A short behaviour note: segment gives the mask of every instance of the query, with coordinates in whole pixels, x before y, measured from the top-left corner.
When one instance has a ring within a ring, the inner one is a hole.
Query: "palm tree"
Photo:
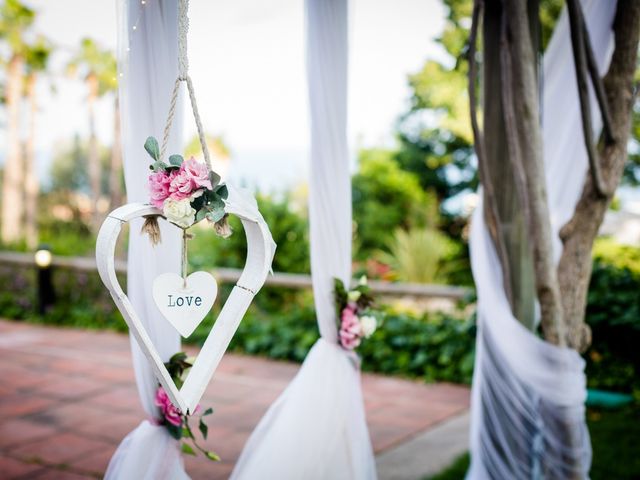
[[[122,156],[120,130],[120,122],[119,99],[116,91],[114,103],[114,124],[113,141],[111,153],[111,160],[109,182],[109,186],[110,210],[122,204],[124,199],[122,181]]]
[[[9,48],[6,83],[7,136],[7,154],[5,159],[4,176],[2,190],[2,222],[0,230],[0,238],[5,243],[15,243],[20,241],[23,237],[22,219],[24,210],[23,197],[23,181],[24,163],[20,145],[20,105],[23,89],[23,80],[25,60],[27,48],[24,39],[24,33],[33,23],[35,15],[34,11],[24,5],[18,0],[5,0],[0,6],[0,38]]]
[[[78,71],[83,77],[87,87],[88,94],[87,101],[89,121],[89,144],[88,165],[89,177],[92,195],[93,211],[93,227],[97,228],[100,220],[97,206],[101,196],[101,167],[95,128],[95,105],[98,98],[117,89],[117,65],[114,55],[108,50],[101,49],[92,39],[84,38],[81,42],[79,53],[69,63],[68,68],[71,73]],[[112,157],[112,169],[121,165],[119,158],[119,149],[116,147],[116,158]],[[119,172],[110,180],[118,184],[117,189],[121,189],[119,179]],[[118,136],[114,136],[114,146],[118,140]],[[119,129],[117,121],[115,127]],[[114,188],[113,183],[109,187]],[[117,109],[114,114],[118,115]]]
[[[25,192],[25,230],[27,246],[32,249],[36,247],[38,242],[37,221],[37,205],[39,190],[39,184],[35,161],[35,140],[36,126],[35,119],[37,110],[36,91],[38,75],[46,69],[51,51],[51,47],[43,37],[39,37],[26,51],[26,63],[27,71],[25,91],[29,108],[29,117],[28,134],[24,150],[25,172],[25,180],[24,184]]]

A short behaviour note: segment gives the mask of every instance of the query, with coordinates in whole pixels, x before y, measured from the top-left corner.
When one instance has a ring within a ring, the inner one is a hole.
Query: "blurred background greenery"
[[[359,150],[352,177],[354,275],[395,282],[432,283],[473,287],[468,246],[469,217],[474,205],[478,181],[468,117],[466,46],[472,1],[468,0],[444,0],[448,18],[439,42],[445,55],[441,61],[429,60],[407,79],[411,94],[407,110],[399,113],[395,127],[396,145]],[[56,256],[90,256],[94,254],[96,227],[107,211],[125,201],[120,150],[100,144],[91,130],[87,138],[76,137],[58,144],[49,171],[50,183],[34,189],[2,181],[3,216],[10,198],[39,207],[33,216],[27,211],[0,237],[0,250],[31,252],[37,244],[47,244]],[[442,308],[437,304],[388,297],[380,300],[387,313],[385,324],[359,349],[365,370],[431,381],[470,383],[473,368],[475,333],[473,298]],[[610,235],[596,242],[586,318],[594,333],[592,346],[584,355],[589,387],[633,394],[640,403],[640,281],[640,251],[637,244],[623,245]],[[0,317],[62,326],[126,331],[126,326],[96,274],[58,267],[52,269],[56,302],[44,315],[37,312],[35,268],[0,262]],[[230,345],[233,351],[301,362],[318,336],[310,290],[266,286],[258,295]],[[0,82],[7,129],[17,128],[12,112],[39,92],[26,88],[16,92],[15,87],[46,73],[48,59],[55,46],[45,38],[30,35],[36,13],[16,0],[6,0],[0,7],[0,39],[4,65],[19,64],[19,68],[7,68]],[[310,271],[306,186],[302,185],[287,191],[257,193],[258,203],[278,246],[273,266],[275,271],[304,274]],[[88,109],[97,98],[105,97],[117,104],[114,55],[89,38],[81,40],[68,66],[68,74],[81,76],[87,89]],[[189,247],[190,269],[242,268],[246,247],[240,224],[231,219],[236,233],[224,241],[209,228],[196,225]],[[640,181],[640,100],[635,100],[633,130],[623,188],[636,187]],[[18,163],[26,173],[33,169],[33,130],[25,138],[12,137],[20,158],[4,160]],[[546,46],[563,1],[541,0],[542,39]],[[212,313],[188,341],[201,344],[230,288],[224,285]],[[222,165],[230,162],[231,150],[220,136],[210,136],[211,150]],[[197,142],[189,142],[184,152],[197,155]],[[599,432],[597,413],[590,412],[590,425]],[[594,449],[605,449],[606,441],[594,441]],[[631,409],[624,419],[637,418],[637,411]],[[126,239],[122,241],[118,252],[126,253]],[[114,117],[115,139],[119,127]],[[613,207],[622,208],[619,199]],[[603,472],[595,469],[594,478]]]

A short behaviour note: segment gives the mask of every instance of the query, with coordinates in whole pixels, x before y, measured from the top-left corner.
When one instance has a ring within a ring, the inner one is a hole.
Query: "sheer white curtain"
[[[118,37],[119,85],[124,163],[127,197],[129,202],[148,202],[147,180],[149,159],[143,148],[146,137],[152,135],[161,138],[168,110],[171,92],[177,73],[177,0],[160,0],[148,1],[144,4],[138,1],[123,0],[118,2],[119,33]],[[137,385],[142,405],[148,417],[122,441],[110,462],[105,479],[187,479],[178,444],[161,426],[155,425],[151,420],[159,415],[153,403],[157,382],[142,351],[131,336],[131,344]],[[128,295],[144,324],[160,355],[166,359],[180,350],[180,337],[158,311],[151,294],[152,281],[159,274],[165,272],[180,272],[180,237],[177,229],[162,225],[162,243],[152,248],[146,236],[139,235],[141,224],[132,222],[130,228],[128,260]],[[181,150],[181,120],[176,118],[168,151],[172,152]]]
[[[376,477],[374,458],[364,413],[359,370],[353,356],[338,346],[336,320],[332,294],[334,276],[349,282],[351,271],[351,194],[346,133],[348,0],[306,0],[307,38],[307,67],[311,120],[310,216],[312,273],[316,312],[321,338],[313,347],[296,377],[263,417],[248,441],[231,477],[244,480],[263,479],[297,480],[332,479],[372,479]]]
[[[502,478],[525,479],[536,478],[587,478],[591,457],[590,441],[585,422],[584,401],[586,397],[586,383],[583,360],[575,351],[548,344],[526,329],[514,318],[503,290],[500,265],[485,223],[480,203],[473,217],[471,239],[472,267],[478,295],[478,330],[476,363],[473,382],[471,439],[470,443],[472,459],[468,479]],[[579,197],[588,167],[587,156],[582,137],[581,120],[567,14],[563,12],[544,57],[543,120],[543,137],[548,196],[555,243],[555,258],[559,259],[562,246],[556,234],[570,217]],[[583,8],[590,34],[596,60],[602,74],[607,70],[613,44],[612,23],[617,1],[583,0]],[[599,130],[602,124],[593,94],[590,101],[595,130]]]

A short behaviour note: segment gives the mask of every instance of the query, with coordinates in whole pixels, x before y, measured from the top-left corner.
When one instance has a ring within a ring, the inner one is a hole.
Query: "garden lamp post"
[[[36,252],[34,256],[34,260],[37,268],[37,286],[38,308],[38,312],[42,314],[46,313],[47,308],[54,304],[55,296],[52,281],[51,273],[52,255],[48,245],[41,245]]]

